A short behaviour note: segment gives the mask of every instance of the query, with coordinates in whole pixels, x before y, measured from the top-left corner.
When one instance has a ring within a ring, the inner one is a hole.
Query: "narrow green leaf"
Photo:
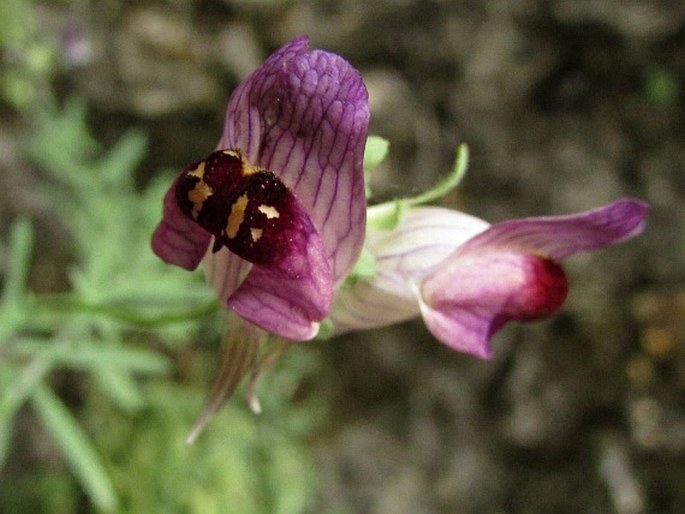
[[[102,464],[95,448],[86,433],[62,402],[48,386],[43,384],[36,389],[32,397],[32,403],[38,416],[46,429],[52,436],[67,460],[71,468],[95,506],[100,510],[106,512],[114,512],[118,505],[118,500],[112,483],[105,469]]]
[[[31,394],[37,385],[49,373],[49,367],[46,363],[39,361],[33,361],[19,371],[7,365],[0,365],[0,383],[2,387],[0,394],[0,469],[6,459],[15,414]]]
[[[116,145],[103,155],[98,163],[98,172],[102,185],[107,186],[115,186],[126,191],[132,190],[132,172],[141,161],[147,149],[147,138],[141,130],[130,129],[117,141]]]
[[[66,367],[94,372],[98,372],[105,367],[114,368],[131,373],[162,374],[168,371],[169,364],[166,358],[160,354],[151,350],[116,344],[108,344],[95,340],[91,341],[82,340],[77,343],[65,340],[55,339],[48,341],[37,339],[25,338],[13,348],[13,352],[19,356],[38,357],[51,363],[53,367]]]
[[[100,315],[128,325],[140,328],[155,327],[190,321],[205,317],[213,313],[218,309],[219,305],[216,299],[209,290],[202,289],[198,294],[186,293],[180,294],[174,297],[169,295],[165,297],[139,297],[139,293],[132,289],[130,293],[126,299],[119,298],[103,303],[94,303],[82,300],[78,295],[66,294],[44,295],[35,298],[32,307],[39,313],[49,316],[55,313],[63,313],[67,315],[88,313],[93,316]],[[79,280],[80,274],[72,274],[75,283]]]
[[[48,373],[50,369],[46,362],[35,360],[22,368],[20,372],[14,369],[8,368],[4,370],[2,381],[5,386],[0,397],[0,419],[8,419],[13,417],[14,413],[34,391],[36,387]]]
[[[105,394],[119,407],[127,412],[133,412],[141,408],[144,404],[143,392],[142,391],[132,376],[118,369],[102,368],[92,375],[98,383]]]
[[[50,371],[49,365],[45,361],[34,360],[19,371],[8,366],[0,366],[0,382],[3,386],[0,395],[0,468],[7,457],[7,447],[10,437],[15,414],[34,391],[37,386]]]
[[[30,221],[24,218],[19,218],[12,224],[9,243],[10,249],[10,258],[9,267],[4,281],[5,283],[2,295],[2,304],[6,306],[23,300],[26,292],[26,283],[30,262],[31,254],[33,243],[33,230]]]

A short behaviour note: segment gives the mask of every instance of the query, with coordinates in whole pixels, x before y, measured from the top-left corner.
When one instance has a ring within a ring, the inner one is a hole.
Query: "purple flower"
[[[369,209],[370,228],[367,234],[366,247],[375,257],[375,274],[369,278],[357,278],[339,292],[331,316],[335,333],[381,326],[411,318],[421,314],[428,328],[436,338],[451,348],[485,358],[491,355],[490,339],[508,320],[529,321],[549,316],[561,307],[565,300],[568,288],[567,279],[558,261],[575,253],[592,251],[630,239],[643,230],[648,208],[642,201],[624,199],[597,209],[566,216],[539,217],[506,221],[489,226],[485,221],[453,210],[434,207],[409,208],[392,229],[373,229],[374,209],[387,211],[387,204]]]
[[[204,259],[207,276],[223,303],[250,324],[288,340],[307,340],[318,334],[319,322],[329,314],[334,291],[353,267],[363,244],[366,215],[362,162],[369,118],[367,93],[359,73],[340,56],[318,50],[309,51],[306,36],[293,40],[274,53],[233,92],[228,105],[224,130],[215,153],[187,167],[177,178],[164,199],[164,215],[152,238],[154,252],[166,262],[192,270]]]
[[[646,203],[628,199],[576,215],[513,220],[493,225],[456,211],[433,207],[408,207],[390,228],[378,223],[393,206],[385,203],[367,211],[374,224],[366,231],[367,212],[362,164],[369,118],[367,93],[359,73],[341,57],[319,50],[308,51],[308,40],[304,37],[291,41],[272,55],[235,90],[229,101],[223,133],[215,153],[184,168],[164,197],[164,215],[151,240],[154,252],[165,261],[193,271],[202,261],[208,279],[230,313],[218,375],[203,411],[188,439],[193,440],[246,374],[252,372],[247,398],[258,411],[254,387],[263,369],[286,349],[290,342],[310,339],[318,335],[320,322],[329,317],[335,333],[380,326],[422,315],[430,331],[447,346],[482,357],[490,356],[490,338],[509,320],[527,321],[547,316],[559,309],[567,296],[567,279],[558,261],[574,253],[594,250],[631,238],[642,230],[647,212]],[[367,275],[352,271],[364,245],[375,261],[375,274]],[[281,340],[260,356],[267,334],[275,334]],[[420,203],[434,197],[432,192],[419,198]]]

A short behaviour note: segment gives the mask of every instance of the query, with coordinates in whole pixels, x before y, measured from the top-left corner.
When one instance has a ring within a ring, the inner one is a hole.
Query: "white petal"
[[[365,245],[376,259],[376,275],[370,279],[359,279],[351,285],[347,284],[338,291],[330,317],[336,334],[351,330],[380,327],[412,318],[420,314],[418,286],[423,276],[440,263],[460,245],[489,226],[487,222],[460,212],[438,207],[420,207],[409,209],[403,216],[400,223],[392,229],[384,230],[369,228]],[[372,217],[374,208],[370,208],[368,216]]]

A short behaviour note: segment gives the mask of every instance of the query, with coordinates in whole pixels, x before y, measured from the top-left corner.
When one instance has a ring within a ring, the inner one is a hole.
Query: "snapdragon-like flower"
[[[374,223],[387,217],[394,207],[389,203],[370,208],[366,247],[375,260],[375,271],[367,277],[355,277],[337,295],[331,318],[335,333],[387,325],[421,315],[431,333],[450,348],[485,358],[491,357],[491,337],[508,321],[529,321],[549,316],[561,307],[567,295],[568,283],[559,261],[576,253],[593,251],[628,239],[642,232],[648,208],[643,201],[624,199],[596,209],[566,216],[537,217],[505,221],[492,225],[478,218],[447,208],[416,206],[403,210],[389,228],[386,222]]]
[[[292,340],[308,340],[318,333],[318,324],[329,312],[333,292],[355,263],[364,239],[366,207],[364,192],[362,162],[369,118],[367,93],[359,73],[340,56],[318,50],[309,51],[307,38],[299,37],[273,54],[237,88],[229,100],[224,131],[215,154],[186,168],[176,180],[164,199],[164,216],[153,236],[153,250],[165,261],[192,270],[205,258],[210,280],[225,305],[251,323],[271,333]]]
[[[255,366],[259,344],[269,333],[294,342],[316,337],[320,322],[329,314],[334,292],[350,272],[362,248],[365,233],[366,207],[362,162],[369,120],[368,94],[358,71],[342,58],[326,51],[308,49],[307,37],[299,37],[276,51],[233,92],[228,104],[224,129],[216,151],[206,158],[188,166],[175,180],[164,199],[164,215],[151,240],[154,252],[165,261],[192,271],[204,260],[206,275],[229,312],[229,325],[218,380],[203,418],[207,418],[233,390],[242,376]]]
[[[253,389],[260,372],[288,346],[277,343],[260,356],[260,349],[270,333],[287,342],[308,340],[316,336],[324,318],[334,334],[386,325],[421,315],[435,337],[453,349],[489,358],[491,337],[509,320],[526,321],[548,316],[562,306],[569,286],[559,260],[578,252],[592,251],[631,238],[642,230],[648,207],[643,202],[628,199],[575,215],[510,220],[490,226],[486,221],[450,209],[422,206],[455,186],[465,169],[465,159],[459,159],[454,174],[438,187],[412,200],[369,207],[370,228],[366,230],[367,211],[362,163],[369,119],[367,91],[358,72],[341,57],[324,51],[308,49],[305,37],[293,40],[272,55],[234,91],[229,101],[224,130],[215,153],[188,166],[176,179],[164,198],[164,215],[151,240],[154,252],[165,261],[192,271],[202,262],[207,276],[227,311],[229,320],[217,378],[208,395],[208,401],[188,440],[192,441],[245,375],[252,372],[247,398],[255,411],[259,409]]]

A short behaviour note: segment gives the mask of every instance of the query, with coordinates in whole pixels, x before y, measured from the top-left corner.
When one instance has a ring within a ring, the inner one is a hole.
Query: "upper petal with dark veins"
[[[645,202],[633,199],[623,199],[613,203],[591,210],[569,215],[535,217],[504,221],[491,226],[488,230],[469,241],[460,251],[467,251],[480,247],[515,247],[538,253],[550,258],[559,260],[575,253],[592,251],[630,239],[643,231],[649,207]]]
[[[219,146],[223,148],[240,148],[251,163],[272,171],[293,191],[308,213],[321,235],[326,253],[331,263],[335,283],[339,283],[354,265],[363,243],[365,228],[366,206],[364,191],[362,161],[368,126],[368,96],[359,72],[339,56],[319,50],[308,51],[308,38],[301,37],[282,47],[242,83],[232,96],[229,104],[224,131]]]

